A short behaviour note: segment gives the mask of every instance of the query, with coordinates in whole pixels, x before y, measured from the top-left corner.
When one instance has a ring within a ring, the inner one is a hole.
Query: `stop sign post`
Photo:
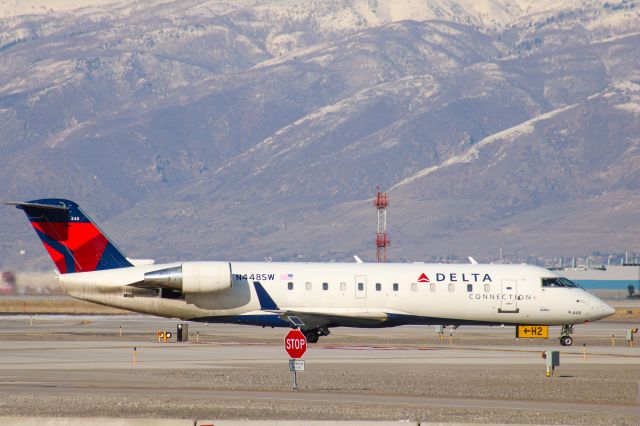
[[[299,329],[295,329],[288,332],[284,339],[284,346],[286,351],[291,358],[289,363],[290,369],[293,373],[293,388],[298,390],[297,377],[297,371],[304,371],[304,361],[299,359],[303,356],[307,348],[307,341],[305,336]]]

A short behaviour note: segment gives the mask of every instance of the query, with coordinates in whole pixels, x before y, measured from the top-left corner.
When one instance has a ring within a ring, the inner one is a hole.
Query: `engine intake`
[[[177,290],[183,293],[205,293],[221,291],[231,288],[232,284],[230,263],[226,262],[184,262],[180,266],[149,272],[144,274],[143,286],[147,288],[163,288]]]

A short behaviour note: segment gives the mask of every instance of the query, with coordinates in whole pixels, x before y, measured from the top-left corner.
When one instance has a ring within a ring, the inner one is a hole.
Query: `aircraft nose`
[[[609,317],[615,313],[615,308],[605,302],[594,296],[592,296],[592,311],[597,315],[598,319]]]
[[[603,309],[605,317],[608,317],[614,314],[615,312],[615,308],[608,304],[604,302],[602,302],[603,306]]]

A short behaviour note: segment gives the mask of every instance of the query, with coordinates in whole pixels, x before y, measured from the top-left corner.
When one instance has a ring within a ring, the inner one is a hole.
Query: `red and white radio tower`
[[[389,203],[386,192],[381,192],[379,185],[377,188],[377,194],[374,202],[377,212],[377,232],[376,234],[377,262],[387,262],[387,246],[390,245],[386,230],[386,209]]]

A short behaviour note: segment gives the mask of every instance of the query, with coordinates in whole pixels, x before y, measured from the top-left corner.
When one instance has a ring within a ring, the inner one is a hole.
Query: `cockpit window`
[[[542,278],[542,287],[550,287],[577,288],[581,288],[578,284],[566,278],[560,277],[555,277],[553,278]]]

